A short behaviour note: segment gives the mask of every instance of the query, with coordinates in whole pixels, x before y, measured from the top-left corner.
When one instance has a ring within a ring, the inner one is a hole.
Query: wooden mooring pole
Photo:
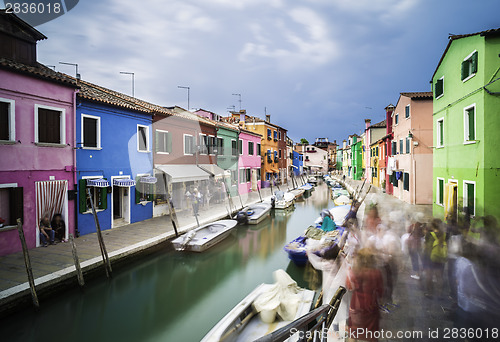
[[[173,203],[172,198],[168,189],[168,187],[166,173],[163,172],[163,178],[165,187],[166,199],[169,207],[169,211],[171,222],[173,226],[176,237],[178,237],[179,236],[177,228],[178,224],[178,222],[175,210]]]
[[[24,232],[22,226],[21,218],[17,218],[17,228],[22,246],[25,265],[28,277],[28,280],[32,297],[33,303],[36,309],[40,307],[38,299],[35,286],[34,278],[31,265],[29,254],[25,239]]]
[[[112,270],[107,251],[103,239],[101,230],[94,203],[90,189],[91,188],[87,188],[87,195],[90,200],[91,207],[96,227],[97,234],[100,247],[101,253],[103,260],[103,265],[105,269],[106,275],[109,279],[110,278],[112,274]]]
[[[80,265],[79,258],[77,252],[76,245],[74,241],[74,238],[72,234],[69,234],[69,239],[72,249],[72,253],[75,265],[76,272],[79,285],[82,287],[85,285],[83,274]]]

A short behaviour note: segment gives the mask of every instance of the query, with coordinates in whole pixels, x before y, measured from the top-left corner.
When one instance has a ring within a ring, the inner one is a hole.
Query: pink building
[[[393,176],[389,179],[393,185],[393,195],[410,204],[432,204],[433,198],[432,194],[433,188],[432,184],[433,162],[432,150],[433,140],[432,130],[433,126],[432,112],[433,114],[432,92],[409,92],[401,94],[395,109],[392,114],[393,132],[393,140],[391,148],[394,160],[393,167]]]
[[[242,147],[242,152],[239,157],[238,161],[239,179],[238,189],[240,194],[245,194],[253,191],[257,191],[257,187],[261,189],[261,167],[262,163],[261,158],[261,135],[244,129],[240,128],[239,140],[241,141]]]
[[[17,219],[21,218],[28,248],[40,245],[38,223],[46,213],[51,218],[56,213],[60,213],[66,223],[65,237],[70,233],[75,233],[74,214],[75,154],[74,145],[76,85],[73,80],[36,62],[36,42],[46,37],[17,17],[3,13],[0,16],[0,41],[10,48],[0,49],[0,216],[4,222],[0,230],[0,255],[4,255],[22,250],[15,224]]]

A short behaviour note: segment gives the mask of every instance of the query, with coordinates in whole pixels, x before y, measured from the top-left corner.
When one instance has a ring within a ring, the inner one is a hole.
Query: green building
[[[338,148],[336,152],[336,170],[342,171],[342,162],[343,148]]]
[[[222,149],[217,156],[217,165],[228,173],[230,172],[230,177],[226,177],[227,184],[230,190],[231,196],[238,196],[238,160],[239,156],[238,153],[234,153],[235,143],[238,142],[239,131],[237,126],[222,122],[217,122],[217,137],[219,140],[219,147],[221,144]]]
[[[349,136],[349,143],[351,151],[351,165],[349,171],[349,175],[352,179],[356,180],[360,180],[363,176],[362,157],[362,139],[358,135],[354,134],[354,135]]]
[[[450,213],[456,215],[460,218],[467,208],[473,216],[494,215],[500,223],[500,136],[499,132],[500,126],[500,28],[471,34],[450,36],[448,44],[432,78],[432,85],[434,94],[433,107],[433,195],[433,212],[436,217],[446,218]]]

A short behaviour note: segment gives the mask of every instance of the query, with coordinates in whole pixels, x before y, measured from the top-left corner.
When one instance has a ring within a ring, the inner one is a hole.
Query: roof
[[[7,13],[5,9],[0,9],[0,16],[3,17],[0,21],[0,32],[2,32],[20,39],[34,43],[37,41],[47,39],[47,37],[37,30],[32,26],[14,14],[10,13]]]
[[[368,128],[385,128],[386,126],[386,121],[384,118],[384,120],[375,124],[369,126]]]
[[[426,92],[401,92],[400,95],[408,97],[412,99],[432,99],[433,97],[433,93],[430,91]]]
[[[12,59],[2,58],[0,56],[0,68],[6,70],[23,74],[33,77],[66,85],[76,88],[78,87],[75,79],[67,75],[53,70],[38,62],[34,65],[30,65],[11,60]]]
[[[485,37],[490,36],[496,36],[500,35],[500,28],[494,28],[496,29],[491,29],[483,31],[473,33],[456,35],[450,35],[449,37],[449,41],[441,57],[431,78],[431,82],[434,77],[446,54],[453,41],[459,39],[468,37],[478,35]]]
[[[251,131],[247,129],[241,128],[240,126],[240,132],[243,132],[247,134],[253,135],[257,137],[262,137],[262,135],[256,132]]]

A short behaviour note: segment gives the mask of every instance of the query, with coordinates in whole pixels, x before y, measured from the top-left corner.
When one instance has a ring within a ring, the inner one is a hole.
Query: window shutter
[[[24,212],[23,191],[23,187],[13,187],[15,188],[10,188],[9,192],[10,200],[10,222],[7,224],[13,225],[17,225],[17,219],[20,218],[22,223],[24,220],[23,216]]]
[[[160,133],[157,131],[155,131],[155,152],[159,152],[160,150]]]
[[[80,179],[79,182],[79,212],[81,213],[85,213],[83,212],[87,211],[87,203],[86,184],[86,179]]]
[[[463,61],[461,65],[461,78],[462,82],[466,77],[467,79],[468,73],[468,60],[464,61]]]
[[[468,111],[468,130],[469,140],[475,140],[475,109],[473,108]]]
[[[139,189],[140,179],[140,177],[136,177],[135,194],[135,202],[136,204],[140,203],[141,195],[141,193]]]
[[[100,209],[107,209],[107,188],[100,188],[100,200],[101,204],[99,208]]]
[[[476,73],[477,72],[478,58],[478,51],[474,52],[470,60],[472,65],[471,70],[472,68],[472,73]]]

